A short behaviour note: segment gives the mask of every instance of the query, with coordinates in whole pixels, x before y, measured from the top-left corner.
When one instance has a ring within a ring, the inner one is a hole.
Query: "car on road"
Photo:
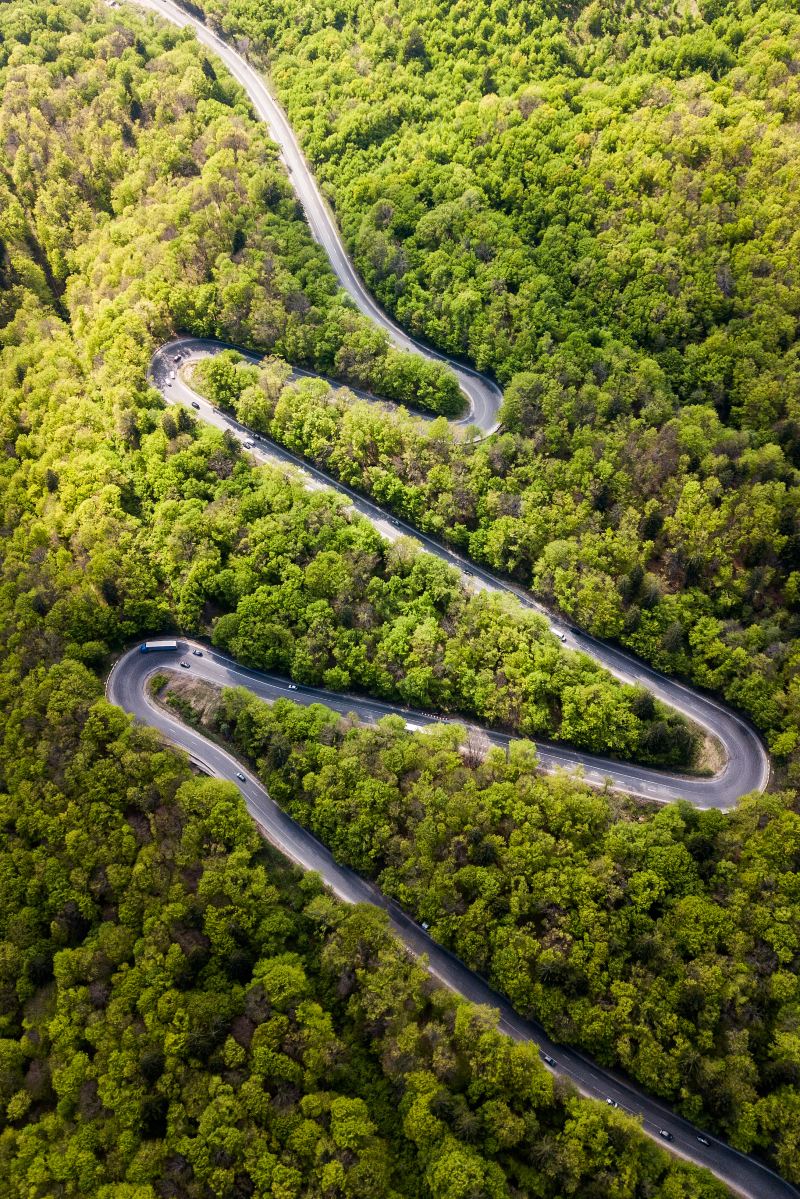
[[[192,400],[191,405],[194,409],[198,410],[200,409],[200,405],[197,401],[193,401]]]
[[[254,448],[254,442],[251,440],[247,440],[242,444],[244,444],[244,448],[249,449],[250,449]]]
[[[192,652],[194,656],[202,657],[203,656],[203,652],[202,650],[198,648],[194,648]]]
[[[567,638],[567,637],[566,633],[562,631],[563,632],[559,632],[558,636],[562,642],[566,642]]]
[[[711,1141],[706,1137],[700,1134],[696,1134],[696,1139],[699,1143],[705,1146],[710,1147]]]
[[[191,664],[187,661],[183,659],[180,663],[181,668],[189,669]]]
[[[295,692],[298,688],[298,685],[294,683],[289,683],[288,685],[288,689],[291,690],[295,690]]]
[[[542,1051],[542,1057],[545,1063],[553,1068],[557,1065],[556,1061],[553,1057],[546,1053]]]
[[[246,782],[246,776],[241,772],[236,772],[236,777],[239,781],[244,782]]]
[[[619,1106],[618,1102],[609,1097],[606,1097],[605,1103],[613,1108],[618,1108]]]
[[[175,380],[176,376],[176,374],[175,370],[171,370],[169,373],[168,377],[170,381],[171,381]]]
[[[670,1141],[674,1140],[673,1134],[667,1129],[660,1128],[658,1131],[658,1135],[664,1139]]]

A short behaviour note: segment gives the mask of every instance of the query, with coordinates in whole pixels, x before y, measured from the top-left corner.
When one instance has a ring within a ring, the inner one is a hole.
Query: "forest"
[[[633,1199],[655,1189],[674,1199],[718,1199],[725,1191],[707,1175],[669,1157],[623,1114],[579,1099],[545,1072],[534,1051],[497,1034],[492,1015],[438,992],[422,967],[407,961],[377,912],[344,908],[266,849],[235,788],[193,776],[183,758],[101,699],[111,654],[144,632],[212,625],[275,569],[295,579],[295,624],[279,606],[270,619],[299,645],[308,670],[330,669],[330,646],[360,644],[327,601],[344,568],[376,567],[375,636],[381,638],[399,592],[434,625],[437,606],[458,603],[440,648],[458,645],[457,620],[492,621],[491,606],[470,605],[449,573],[431,575],[411,558],[393,569],[372,529],[327,495],[311,495],[276,471],[253,469],[232,440],[167,410],[145,378],[151,351],[177,327],[240,340],[321,365],[352,319],[296,209],[270,146],[231,85],[186,36],[82,0],[0,5],[0,434],[0,511],[4,548],[0,563],[0,809],[0,1176],[8,1193],[32,1199],[54,1194],[109,1199],[385,1194],[457,1199],[575,1193]],[[592,666],[565,656],[535,625],[519,630],[571,686]],[[612,702],[627,707],[636,700],[612,688]]]
[[[592,450],[550,464],[537,455],[535,471],[520,455],[518,445],[509,432],[479,443],[462,437],[442,420],[430,422],[366,401],[323,380],[291,379],[285,363],[271,356],[258,371],[228,351],[196,367],[192,378],[197,389],[250,426],[299,453],[425,531],[467,552],[474,560],[531,586],[537,594],[596,634],[618,640],[669,673],[677,673],[710,690],[722,693],[763,730],[789,781],[797,781],[793,752],[798,714],[794,703],[795,616],[777,607],[776,593],[759,589],[765,577],[760,538],[772,518],[762,505],[770,494],[784,501],[786,488],[766,486],[755,455],[741,460],[755,468],[749,481],[739,472],[739,487],[718,487],[713,511],[703,488],[681,497],[667,520],[656,502],[635,500],[631,479],[629,506],[616,508],[617,530],[599,528],[576,543],[569,538],[592,508],[585,495],[593,463]],[[718,605],[689,586],[669,593],[655,562],[668,535],[701,546],[718,562],[726,544],[736,556],[737,571],[725,569],[728,588]],[[670,444],[677,454],[684,448],[709,461],[722,431],[718,420],[688,409],[651,440],[650,468]],[[747,595],[762,615],[762,624],[744,629],[729,617],[734,591]],[[768,641],[781,625],[785,654]],[[629,448],[619,442],[619,479]]]
[[[793,279],[779,251],[793,231],[789,171],[777,169],[794,120],[793,20],[780,6],[700,6],[694,15],[606,6],[571,13],[441,6],[399,11],[381,77],[388,94],[406,71],[426,80],[428,108],[442,110],[420,124],[398,109],[383,139],[366,143],[381,176],[392,152],[408,153],[402,138],[439,138],[441,162],[458,182],[501,159],[499,142],[526,149],[525,202],[491,193],[468,202],[463,225],[441,234],[409,209],[408,228],[373,212],[406,275],[414,274],[423,332],[452,346],[453,294],[442,272],[470,262],[456,248],[497,217],[499,238],[544,261],[576,244],[560,216],[584,212],[583,256],[547,269],[562,292],[557,330],[521,285],[505,344],[496,328],[460,348],[506,381],[505,433],[481,445],[455,438],[443,419],[426,424],[362,402],[320,380],[290,384],[285,363],[300,364],[378,393],[449,413],[457,405],[449,375],[407,365],[367,326],[338,292],[323,253],[313,244],[274,151],[236,87],[189,36],[88,0],[17,0],[0,8],[0,1177],[14,1196],[90,1195],[99,1199],[395,1194],[434,1198],[718,1199],[724,1190],[711,1178],[664,1154],[623,1113],[581,1100],[494,1028],[492,1016],[442,994],[369,909],[347,910],[267,849],[230,786],[194,776],[182,758],[102,701],[102,677],[115,653],[147,632],[199,631],[251,662],[595,748],[680,765],[691,754],[691,731],[588,662],[563,651],[536,617],[481,593],[401,540],[390,546],[333,495],[307,491],[282,469],[254,468],[232,439],[168,409],[145,379],[152,350],[178,330],[253,346],[271,357],[255,373],[225,356],[205,380],[218,401],[440,536],[533,585],[592,628],[727,696],[759,722],[776,752],[790,759],[796,728],[796,562],[792,333]],[[508,754],[460,753],[451,729],[411,737],[394,722],[361,730],[322,709],[264,708],[238,693],[224,694],[213,734],[234,740],[280,802],[348,862],[377,881],[555,1036],[618,1066],[736,1146],[768,1154],[783,1175],[800,1181],[799,814],[794,790],[743,800],[736,813],[652,809],[536,772],[535,752],[526,741]],[[272,41],[277,82],[294,54],[297,98],[361,23],[363,61],[349,53],[340,65],[345,84],[368,69],[367,10],[355,1],[327,12],[325,29],[252,29],[254,53]],[[362,203],[348,171],[368,179],[352,137],[341,153],[316,151],[363,271]],[[564,166],[571,118],[596,132],[583,154],[633,156],[597,200]],[[703,292],[719,241],[702,231],[723,191],[742,233],[729,243],[729,277]],[[659,250],[673,255],[658,310],[664,344],[647,343],[642,258]],[[512,99],[521,115],[452,155],[473,110],[491,112]],[[735,120],[761,122],[739,179],[718,158],[738,134],[713,105]],[[669,130],[686,162],[642,176],[659,158],[641,135]],[[464,113],[446,122],[446,58],[458,52]],[[409,325],[412,284],[392,298],[376,276],[368,281]],[[325,79],[331,106],[307,106],[338,127],[336,80]],[[477,253],[474,279],[483,288],[495,258]],[[549,171],[565,168],[535,188],[536,152]],[[229,4],[229,19],[245,20],[247,5]]]
[[[55,602],[50,568],[70,574],[56,549],[30,572],[24,520],[9,518],[8,570],[21,569],[15,587],[43,636],[62,635],[80,659],[95,662],[126,637],[178,624],[185,632],[213,629],[214,640],[251,664],[287,671],[299,680],[341,689],[354,685],[419,706],[449,708],[524,732],[567,739],[590,749],[667,764],[685,764],[693,758],[694,738],[681,719],[657,708],[635,689],[621,686],[587,658],[566,653],[540,617],[497,597],[468,594],[456,573],[403,543],[394,548],[328,493],[307,493],[274,470],[253,471],[235,442],[179,413],[161,412],[161,400],[143,387],[135,408],[121,396],[111,461],[106,442],[77,456],[66,453],[70,437],[84,437],[74,422],[99,419],[63,394],[53,398],[51,372],[21,333],[25,304],[9,324],[5,376],[9,390],[9,431],[21,468],[7,485],[8,508],[24,513],[29,470],[43,480],[47,523],[67,537],[76,556],[76,591]],[[75,208],[80,230],[57,229],[66,256],[68,235],[79,240],[62,296],[100,367],[97,403],[106,403],[114,365],[127,374],[138,361],[141,384],[149,348],[199,302],[179,290],[165,304],[171,272],[187,277],[187,256],[196,252],[207,265],[216,235],[218,284],[198,284],[204,296],[215,285],[221,321],[232,301],[225,275],[237,269],[220,245],[224,235],[234,245],[248,220],[255,226],[252,245],[241,248],[244,267],[278,251],[277,232],[302,264],[315,252],[292,203],[276,188],[275,211],[261,216],[256,198],[249,211],[243,201],[258,182],[263,197],[262,132],[217,101],[206,101],[213,120],[200,132],[201,111],[187,114],[184,135],[160,123],[137,143],[137,160],[111,190],[120,214],[89,232],[89,205]],[[22,195],[35,214],[57,205],[64,187],[53,132],[42,125],[38,158],[53,164],[55,180],[23,172],[37,145],[29,130],[14,163],[9,191],[22,212]],[[200,176],[186,169],[171,205],[164,194],[172,177],[148,179],[168,131],[174,146],[184,140],[207,158]],[[47,77],[27,72],[11,94],[0,135],[18,142],[29,111],[46,106]],[[275,296],[254,289],[250,311],[256,325],[263,308],[285,307],[286,338],[293,337],[294,282],[275,269]],[[61,108],[91,123],[80,104],[83,79],[62,86]],[[144,112],[152,73],[142,68],[143,81],[127,86]],[[142,279],[130,279],[130,253],[153,258]],[[49,405],[42,427],[28,427],[33,403]],[[221,194],[228,204],[215,229],[207,227]],[[149,183],[145,201],[136,204],[131,187]],[[119,54],[121,33],[107,41],[107,52]],[[75,373],[69,371],[58,384],[69,392]],[[202,93],[208,74],[192,66]],[[106,355],[104,338],[113,338],[114,361]],[[126,55],[108,61],[117,75]],[[113,336],[125,324],[128,345]],[[91,124],[75,140],[92,137]]]
[[[197,0],[194,6],[268,69],[368,285],[408,329],[496,374],[506,387],[505,436],[480,447],[463,447],[442,430],[413,436],[405,423],[383,436],[394,448],[379,464],[380,484],[399,504],[495,568],[508,569],[597,635],[614,637],[658,666],[720,693],[754,720],[796,784],[800,720],[797,643],[800,596],[800,368],[795,337],[800,290],[795,269],[800,211],[793,164],[798,156],[800,14],[789,0],[645,0],[560,6],[541,0],[419,4],[354,0],[319,7],[300,0]]]
[[[255,766],[273,798],[332,849],[337,859],[370,877],[431,929],[431,933],[512,1000],[517,1012],[540,1019],[553,1039],[578,1045],[603,1064],[618,1066],[700,1126],[713,1127],[742,1150],[773,1153],[784,1177],[800,1180],[796,1149],[800,1126],[798,1013],[800,819],[794,792],[749,797],[730,815],[681,803],[650,811],[624,797],[594,792],[570,778],[537,774],[535,746],[513,741],[509,751],[475,747],[450,724],[409,735],[401,719],[390,715],[373,727],[361,727],[318,704],[306,709],[282,699],[270,706],[241,688],[216,692],[208,684],[177,679],[173,673],[156,676],[160,697],[193,723],[229,740]]]
[[[493,1012],[465,1004],[434,986],[424,967],[407,960],[376,909],[343,906],[327,894],[313,875],[302,877],[265,846],[235,786],[193,776],[184,760],[103,700],[100,682],[84,665],[66,660],[27,674],[0,746],[2,843],[0,847],[0,1104],[0,1175],[4,1194],[25,1197],[62,1195],[109,1199],[294,1197],[490,1199],[665,1195],[673,1199],[722,1199],[727,1192],[711,1177],[666,1155],[625,1114],[579,1098],[551,1078],[534,1049],[497,1033]]]

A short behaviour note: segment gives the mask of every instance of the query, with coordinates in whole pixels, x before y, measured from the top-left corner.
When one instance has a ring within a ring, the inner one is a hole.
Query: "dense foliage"
[[[622,1066],[647,1089],[674,1102],[692,1121],[715,1126],[740,1148],[773,1154],[784,1176],[800,1181],[800,1043],[796,1033],[800,1012],[800,904],[797,887],[800,821],[794,794],[750,797],[731,815],[678,803],[653,813],[622,799],[588,790],[571,779],[537,775],[535,749],[527,742],[512,743],[508,756],[444,726],[410,736],[399,718],[389,716],[374,727],[362,728],[318,705],[302,709],[282,699],[271,707],[240,688],[216,696],[173,676],[164,699],[231,740],[256,765],[272,796],[345,862],[370,877],[431,928],[431,933],[511,999],[517,1011],[541,1020],[553,1038],[579,1045],[605,1064]]]
[[[272,76],[323,180],[329,182],[345,230],[371,288],[412,328],[510,379],[562,342],[572,352],[605,344],[631,348],[637,366],[650,360],[664,372],[668,388],[682,401],[709,400],[752,428],[767,428],[793,398],[797,379],[796,356],[791,354],[798,287],[790,266],[798,203],[786,165],[796,153],[800,94],[795,76],[800,20],[787,0],[714,0],[692,7],[669,0],[642,0],[635,5],[589,3],[565,8],[540,0],[509,6],[502,0],[454,4],[349,0],[328,10],[299,0],[204,0],[197,6],[269,57]]]
[[[178,325],[305,353],[347,320],[262,135],[225,81],[186,38],[80,0],[0,5],[0,445],[0,530],[0,708],[0,1175],[4,1192],[29,1199],[52,1195],[123,1199],[400,1195],[442,1197],[586,1194],[634,1199],[655,1189],[676,1199],[717,1199],[719,1185],[667,1157],[622,1116],[555,1090],[532,1051],[495,1034],[490,1017],[435,991],[424,972],[405,961],[376,913],[344,910],[265,851],[235,789],[191,776],[185,763],[99,698],[108,649],[139,633],[217,615],[207,580],[217,580],[225,544],[245,545],[249,522],[290,541],[293,504],[310,527],[298,551],[330,543],[374,546],[375,533],[327,497],[310,497],[273,471],[254,472],[230,440],[165,411],[144,378],[152,348]]]
[[[7,262],[16,271],[55,259],[49,308],[30,288],[4,330],[4,434],[12,451],[6,460],[6,577],[16,593],[14,615],[38,642],[56,637],[83,661],[98,662],[107,648],[134,634],[176,624],[188,632],[213,626],[216,640],[254,664],[292,671],[300,680],[342,688],[355,685],[417,704],[449,707],[530,733],[560,736],[590,748],[669,762],[691,758],[692,740],[659,736],[662,715],[587,659],[564,653],[538,617],[495,597],[468,595],[454,571],[402,544],[393,548],[329,492],[307,493],[276,470],[253,470],[235,442],[179,413],[160,412],[161,401],[144,384],[144,366],[155,339],[209,304],[219,320],[241,305],[256,323],[265,311],[284,312],[285,338],[311,336],[325,322],[296,315],[287,268],[276,266],[243,302],[243,278],[263,272],[266,254],[278,255],[278,234],[310,273],[319,260],[274,168],[274,208],[260,208],[272,185],[259,127],[221,100],[201,98],[214,87],[188,41],[167,30],[156,35],[149,53],[133,33],[97,26],[86,71],[74,71],[66,47],[60,71],[52,65],[9,65],[0,134],[15,151],[8,173],[9,210],[16,213],[16,241],[7,240]],[[198,156],[180,172],[162,167],[167,142]],[[42,123],[31,133],[29,114],[49,107],[62,113],[66,131]],[[52,229],[44,215],[67,189],[72,217]],[[103,70],[114,80],[127,70],[126,91],[100,90]],[[101,184],[98,158],[103,135],[117,142],[102,149],[103,169],[118,176]],[[135,93],[139,126],[124,124]],[[5,643],[15,649],[21,634],[8,628]],[[30,538],[42,538],[41,551],[31,561]],[[166,84],[174,89],[174,111],[166,109]],[[64,307],[72,320],[71,334],[58,318]],[[21,46],[18,57],[33,57],[32,46]],[[189,103],[192,82],[201,95]],[[241,242],[235,263],[228,251]],[[59,256],[48,243],[58,236]]]
[[[336,284],[323,251],[314,243],[263,126],[251,119],[239,87],[196,50],[190,35],[166,28],[135,31],[116,16],[110,19],[85,0],[73,8],[85,18],[97,61],[85,61],[77,78],[70,78],[75,19],[59,6],[49,13],[36,3],[8,6],[0,55],[5,78],[0,139],[3,148],[0,277],[3,295],[0,321],[6,325],[28,289],[44,302],[85,320],[100,307],[107,325],[114,318],[127,321],[135,363],[155,335],[174,328],[275,349],[293,361],[312,365],[384,394],[452,413],[460,404],[457,384],[439,365],[391,350],[385,337],[354,310]],[[136,339],[141,326],[149,336]]]
[[[189,579],[178,562],[182,627],[195,627],[203,603],[212,600],[234,610],[216,619],[212,640],[247,664],[290,673],[297,680],[338,690],[356,689],[399,699],[418,708],[462,711],[495,725],[566,740],[596,752],[680,764],[691,756],[692,740],[681,720],[655,705],[649,695],[619,684],[587,657],[564,652],[541,617],[492,592],[466,595],[455,571],[406,542],[386,543],[364,520],[353,519],[327,495],[269,482],[268,476],[239,494],[230,485],[216,494],[219,511],[201,521],[219,556],[200,564],[193,555]],[[165,539],[178,539],[184,554],[196,527],[191,509],[183,522],[168,521]],[[223,530],[236,528],[235,540],[226,543]],[[668,735],[672,727],[686,734],[682,740]]]
[[[401,475],[414,503],[492,562],[517,571],[595,632],[618,638],[658,665],[720,691],[752,715],[781,755],[798,746],[797,634],[800,597],[800,371],[796,340],[798,191],[792,165],[798,155],[800,16],[789,0],[649,0],[557,6],[543,0],[427,4],[347,0],[330,7],[293,0],[203,0],[199,6],[253,52],[269,59],[272,75],[315,168],[329,189],[361,273],[379,297],[413,330],[496,371],[507,385],[505,419],[509,434],[492,449],[464,455],[438,436],[422,466],[414,443]]]
[[[233,1199],[256,1194],[282,1199],[427,1197],[437,1199],[587,1196],[633,1199],[657,1191],[674,1199],[720,1199],[725,1190],[706,1176],[669,1158],[623,1114],[587,1103],[555,1086],[533,1048],[496,1033],[493,1016],[434,989],[424,968],[405,959],[379,912],[345,908],[267,851],[234,786],[193,777],[181,758],[99,698],[99,681],[78,663],[63,663],[27,676],[0,745],[2,844],[0,848],[0,1175],[3,1193],[29,1199],[55,1194],[100,1199]]]
[[[781,754],[791,753],[798,719],[794,700],[796,644],[788,614],[771,613],[763,625],[743,630],[721,615],[730,611],[734,589],[744,588],[755,604],[768,606],[775,593],[759,591],[761,537],[771,518],[762,506],[768,494],[783,494],[783,487],[764,484],[759,455],[745,455],[741,464],[754,472],[749,482],[739,473],[739,487],[717,493],[713,535],[703,523],[710,510],[702,490],[685,495],[665,522],[657,505],[616,507],[614,532],[598,527],[575,542],[572,537],[592,508],[594,458],[587,442],[584,452],[559,460],[537,457],[534,467],[509,433],[481,443],[466,442],[441,419],[428,424],[357,399],[344,388],[332,389],[321,381],[290,381],[280,361],[269,360],[259,372],[223,354],[223,361],[194,372],[198,388],[251,424],[392,509],[422,529],[464,548],[478,561],[527,582],[586,627],[607,637],[616,637],[666,671],[676,671],[729,698],[768,733],[772,747]],[[718,561],[723,541],[733,547],[739,563],[753,562],[749,572],[727,572],[727,597],[719,615],[695,587],[668,592],[650,557],[667,535],[691,541]],[[686,450],[707,459],[722,431],[717,419],[708,420],[696,409],[685,409],[652,442],[648,469],[665,478],[657,459],[673,446],[672,463]],[[782,621],[786,640],[779,652],[769,640]],[[611,477],[619,481],[628,448],[619,442],[619,471]],[[741,533],[729,532],[734,520]]]

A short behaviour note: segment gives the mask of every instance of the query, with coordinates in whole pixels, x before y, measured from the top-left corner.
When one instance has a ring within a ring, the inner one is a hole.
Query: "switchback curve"
[[[345,902],[371,904],[386,912],[393,931],[412,955],[425,958],[432,976],[466,1000],[498,1009],[500,1030],[515,1039],[535,1042],[550,1070],[570,1080],[585,1097],[611,1101],[641,1121],[643,1130],[668,1150],[712,1172],[738,1194],[750,1199],[797,1199],[798,1191],[764,1164],[741,1153],[674,1113],[667,1105],[651,1097],[618,1072],[601,1067],[577,1050],[553,1044],[539,1024],[520,1017],[505,998],[433,939],[393,901],[386,898],[376,886],[335,861],[329,850],[277,806],[261,783],[230,752],[155,703],[146,686],[151,675],[177,660],[175,653],[142,654],[134,646],[113,667],[105,689],[109,700],[156,729],[186,752],[193,763],[211,776],[229,781],[240,789],[247,807],[265,837],[301,868],[318,872],[327,886]],[[262,699],[288,698],[300,702],[330,702],[329,694],[304,688],[289,692],[287,680],[244,668],[225,656],[195,642],[180,640],[178,646],[193,674],[219,686],[244,686]],[[369,720],[386,713],[389,707],[355,699],[347,705]],[[190,653],[194,649],[202,650],[202,657]]]
[[[191,28],[201,43],[216,54],[247,94],[257,115],[266,125],[271,137],[276,144],[294,190],[304,210],[312,235],[324,250],[339,281],[361,312],[386,332],[396,348],[444,363],[453,371],[468,402],[467,414],[453,424],[474,425],[486,436],[498,428],[498,416],[503,396],[497,384],[489,377],[413,338],[386,314],[362,282],[347,252],[330,209],[317,184],[286,115],[262,76],[246,60],[195,16],[185,11],[171,0],[134,0],[138,7],[146,8],[182,28]]]
[[[200,418],[250,444],[255,461],[274,459],[299,466],[312,478],[348,497],[354,508],[377,526],[386,537],[402,533],[417,540],[424,548],[468,576],[471,584],[511,594],[523,605],[544,615],[567,648],[587,654],[624,682],[639,685],[695,723],[720,742],[727,758],[722,769],[712,777],[675,775],[557,745],[537,743],[542,767],[548,770],[580,768],[587,782],[604,785],[656,802],[669,802],[683,797],[697,807],[728,809],[744,794],[765,789],[769,778],[769,759],[755,730],[742,718],[716,700],[662,674],[622,650],[563,622],[522,588],[494,574],[386,512],[373,502],[269,439],[248,429],[216,408],[189,387],[177,369],[223,348],[216,342],[194,338],[180,338],[157,350],[151,363],[150,377],[168,401],[192,406]],[[256,355],[247,355],[252,362],[259,361]],[[351,704],[351,697],[339,697]]]
[[[700,1145],[696,1129],[611,1072],[601,1070],[579,1054],[550,1045],[539,1027],[524,1021],[480,979],[433,942],[399,909],[363,880],[337,866],[324,848],[314,841],[316,860],[323,863],[322,876],[345,899],[374,903],[388,911],[392,925],[410,951],[427,953],[433,975],[469,999],[492,1004],[501,1011],[501,1028],[511,1036],[535,1039],[544,1053],[560,1055],[559,1070],[571,1077],[585,1093],[610,1096],[642,1117],[646,1131],[653,1133],[667,1125],[675,1139],[668,1147],[690,1160],[709,1167],[736,1191],[747,1196],[795,1196],[799,1193],[767,1168],[712,1138]],[[446,362],[454,371],[471,407],[463,423],[473,423],[486,433],[495,430],[502,394],[492,380],[415,341],[386,316],[360,281],[342,243],[331,214],[313,178],[283,111],[253,68],[205,26],[169,0],[135,0],[139,4],[182,26],[192,26],[199,40],[217,53],[246,91],[277,143],[314,235],[326,251],[337,276],[360,310],[386,330],[395,346]],[[612,783],[628,791],[663,801],[675,797],[667,791],[674,786],[699,806],[724,806],[748,790],[763,789],[768,779],[768,760],[759,739],[744,721],[717,703],[651,670],[625,653],[571,628],[568,639],[624,679],[638,682],[721,738],[729,757],[725,769],[715,780],[669,780],[669,776],[632,767],[639,774],[620,777],[621,764],[609,762]],[[231,755],[156,709],[146,700],[145,676],[133,678],[132,663],[143,660],[128,653],[109,677],[108,697],[162,730],[211,773],[234,781],[238,765]],[[294,861],[318,870],[321,866],[304,861],[303,844],[308,835],[291,821],[282,838],[271,825],[279,813],[261,785],[251,781],[242,786],[248,806],[265,831]],[[361,511],[380,522],[388,519],[377,507],[304,463],[302,467],[351,497]],[[472,571],[484,584],[515,593],[528,606],[539,607],[528,594],[474,565]],[[423,542],[430,551],[463,568],[464,562],[458,555],[394,520],[390,522]],[[296,460],[272,442],[271,455]],[[219,422],[245,432],[219,413]],[[700,788],[701,796],[686,794]]]

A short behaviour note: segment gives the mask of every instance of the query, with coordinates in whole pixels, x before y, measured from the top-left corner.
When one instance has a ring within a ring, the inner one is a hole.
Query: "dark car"
[[[616,1101],[609,1097],[606,1097],[606,1104],[614,1108],[618,1108],[619,1104]]]
[[[203,651],[197,648],[194,648],[192,652],[194,656],[197,656],[202,657],[203,655]]]
[[[183,660],[180,662],[180,666],[187,669],[190,668],[190,664],[187,660]]]
[[[546,1053],[542,1052],[542,1057],[545,1063],[550,1066],[554,1068],[557,1064],[555,1059],[551,1056]]]
[[[659,1129],[658,1134],[664,1139],[672,1142],[674,1138],[671,1132],[665,1129]]]
[[[198,410],[200,409],[200,405],[197,401],[193,401],[192,400],[191,405],[194,409]]]

